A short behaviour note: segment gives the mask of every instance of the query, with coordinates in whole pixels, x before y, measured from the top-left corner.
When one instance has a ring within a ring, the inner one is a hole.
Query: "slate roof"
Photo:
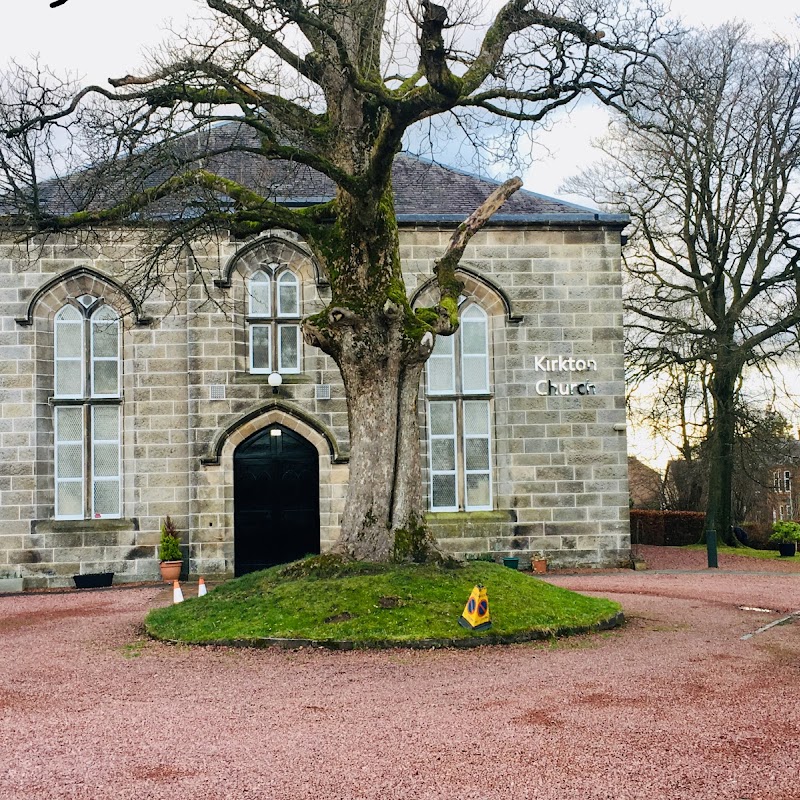
[[[109,172],[110,178],[104,182],[102,166],[71,176],[66,180],[46,182],[40,191],[49,212],[61,215],[82,208],[100,208],[123,196],[134,187],[138,189],[157,185],[173,173],[176,152],[185,160],[196,153],[200,156],[191,165],[200,166],[239,183],[274,201],[289,205],[301,206],[327,201],[335,195],[335,185],[329,178],[307,166],[287,161],[268,160],[252,152],[226,149],[232,146],[257,147],[258,143],[253,130],[239,123],[225,123],[172,144],[169,152],[161,150],[154,161],[141,155],[120,173]],[[461,221],[481,204],[499,184],[401,152],[392,166],[396,213],[399,221],[426,223]],[[624,224],[628,219],[621,215],[603,213],[521,189],[505,203],[492,222],[599,222]],[[190,216],[192,203],[199,198],[185,195],[160,202],[149,210],[148,217]],[[218,197],[223,206],[226,199]]]

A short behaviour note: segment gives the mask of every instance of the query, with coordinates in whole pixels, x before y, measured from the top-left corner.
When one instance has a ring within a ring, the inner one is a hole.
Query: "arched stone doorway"
[[[234,453],[234,555],[236,576],[299,558],[307,554],[320,552],[319,467],[319,453],[313,444],[299,434],[280,424],[272,424],[249,437],[238,446]]]

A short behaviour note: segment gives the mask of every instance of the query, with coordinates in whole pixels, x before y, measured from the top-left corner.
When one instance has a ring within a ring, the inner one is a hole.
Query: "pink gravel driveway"
[[[5,800],[103,800],[110,798],[190,800],[378,798],[610,800],[649,799],[800,800],[800,617],[744,640],[740,637],[800,609],[800,573],[739,573],[725,571],[673,574],[634,572],[547,577],[558,584],[621,601],[629,621],[621,630],[563,641],[461,651],[328,652],[175,647],[145,640],[140,621],[148,608],[170,601],[170,592],[159,587],[0,597],[0,799]],[[754,570],[769,569],[767,562],[751,562]],[[741,611],[742,605],[771,611]]]

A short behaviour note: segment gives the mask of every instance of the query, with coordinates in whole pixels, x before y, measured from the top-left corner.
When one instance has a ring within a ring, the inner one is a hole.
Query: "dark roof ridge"
[[[167,141],[162,162],[158,143],[152,148],[153,160],[148,159],[146,150],[139,152],[134,160],[120,164],[120,172],[114,173],[113,164],[89,165],[65,177],[50,179],[41,184],[41,193],[49,213],[65,215],[84,208],[99,208],[116,201],[135,186],[140,190],[154,186],[172,174],[172,167],[182,160],[193,160],[225,178],[229,178],[275,202],[287,205],[305,206],[325,202],[335,196],[336,187],[333,181],[322,173],[296,161],[264,158],[249,148],[250,138],[256,136],[243,118],[216,123],[187,132],[172,143]],[[422,224],[457,224],[482,204],[500,181],[482,177],[403,150],[397,155],[391,168],[397,221]],[[522,188],[508,199],[489,224],[563,224],[624,225],[628,218],[623,215],[607,214]],[[137,220],[178,218],[197,213],[194,207],[200,199],[187,190],[182,195],[163,198],[136,215]],[[171,160],[170,151],[173,147],[178,161]],[[208,136],[206,153],[201,140]],[[133,170],[127,177],[123,172],[129,167]]]

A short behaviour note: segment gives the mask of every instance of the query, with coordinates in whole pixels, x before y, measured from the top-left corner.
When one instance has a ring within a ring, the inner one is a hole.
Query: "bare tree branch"
[[[615,162],[568,184],[575,190],[589,189],[598,201],[631,215],[633,231],[625,261],[627,270],[628,352],[636,379],[670,375],[676,364],[708,371],[702,388],[710,399],[707,448],[711,474],[707,515],[726,537],[730,522],[732,485],[731,458],[738,413],[744,408],[738,398],[744,367],[768,363],[798,344],[800,265],[795,239],[800,221],[800,57],[786,41],[755,41],[743,25],[729,25],[689,35],[662,48],[660,58],[639,66],[624,96],[625,109],[603,147]]]

